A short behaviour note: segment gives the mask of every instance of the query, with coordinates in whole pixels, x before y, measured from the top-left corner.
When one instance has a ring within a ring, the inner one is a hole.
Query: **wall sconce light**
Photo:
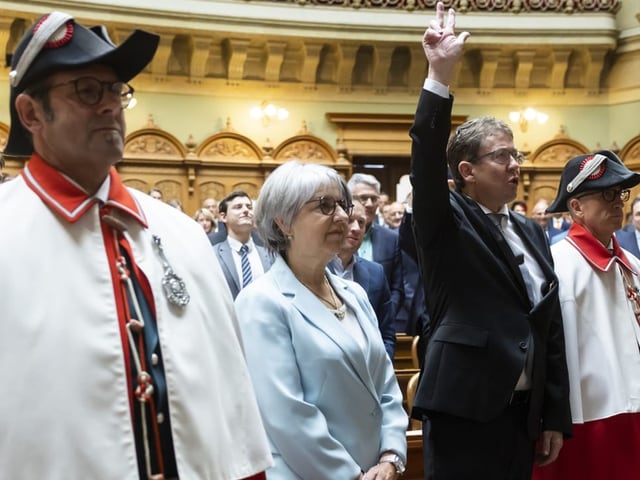
[[[513,111],[509,113],[509,119],[513,122],[518,124],[520,128],[523,133],[527,131],[529,123],[535,121],[539,124],[545,124],[549,118],[549,115],[538,111],[533,108],[529,107],[525,109],[518,111]]]
[[[250,114],[252,118],[257,119],[262,119],[263,125],[267,126],[273,120],[285,120],[289,117],[289,113],[287,109],[280,107],[278,107],[274,104],[263,101],[260,106],[255,106],[250,110]]]

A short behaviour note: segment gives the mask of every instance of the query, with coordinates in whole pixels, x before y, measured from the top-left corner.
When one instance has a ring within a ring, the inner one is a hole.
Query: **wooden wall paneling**
[[[628,141],[620,151],[619,156],[628,168],[636,172],[640,172],[640,134],[639,134]],[[632,189],[632,193],[631,197],[632,199],[639,195],[640,195],[640,186],[637,186]],[[630,201],[624,210],[631,211],[631,203]]]
[[[225,195],[225,188],[224,184],[219,182],[215,180],[208,180],[206,176],[202,175],[199,177],[199,181],[197,189],[197,195],[200,200],[200,206],[204,200],[208,198],[213,198],[217,200],[222,199]]]
[[[9,126],[2,122],[0,122],[0,152],[4,151],[4,149],[8,140],[9,130]]]
[[[561,173],[567,161],[575,156],[588,153],[588,148],[582,144],[570,138],[561,131],[557,136],[541,145],[531,154],[527,158],[525,162],[521,167],[521,188],[518,198],[527,201],[529,212],[541,197],[551,202],[556,196]]]
[[[406,471],[402,478],[404,480],[424,480],[423,442],[421,430],[409,430],[406,435],[407,437],[407,460]]]
[[[191,209],[192,197],[189,193],[188,169],[185,161],[188,151],[184,144],[171,134],[159,128],[150,117],[146,127],[130,133],[126,138],[122,162],[116,166],[124,183],[134,188],[143,189],[147,193],[152,188],[157,188],[162,191],[164,201],[175,199],[179,200],[188,214]]]
[[[27,158],[4,158],[4,166],[0,170],[0,172],[8,177],[14,176],[18,174],[23,167],[27,160]],[[0,153],[4,151],[5,146],[8,140],[9,132],[9,126],[1,121],[0,123]]]
[[[229,120],[225,129],[205,139],[194,152],[200,164],[197,170],[196,190],[200,195],[200,203],[205,197],[203,192],[208,192],[207,196],[219,200],[229,193],[235,190],[245,190],[253,199],[257,197],[265,177],[264,166],[264,160],[267,156],[261,147],[249,138],[233,130]]]
[[[321,164],[335,169],[342,175],[348,179],[351,174],[352,168],[351,164],[344,154],[340,154],[326,142],[322,139],[310,133],[306,130],[306,126],[303,125],[303,129],[298,134],[291,137],[282,142],[274,149],[272,154],[276,164],[281,164],[293,160],[298,160],[302,162],[315,163]]]

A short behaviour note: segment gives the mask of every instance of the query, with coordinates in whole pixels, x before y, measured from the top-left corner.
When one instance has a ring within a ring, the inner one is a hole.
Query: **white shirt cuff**
[[[449,87],[433,79],[427,78],[425,80],[423,88],[428,91],[437,95],[444,98],[449,98]]]

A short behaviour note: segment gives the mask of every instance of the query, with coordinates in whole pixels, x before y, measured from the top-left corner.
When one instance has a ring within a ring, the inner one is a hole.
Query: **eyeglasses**
[[[476,160],[479,160],[485,157],[490,157],[493,162],[503,165],[508,165],[512,158],[515,159],[518,165],[523,165],[525,157],[522,153],[515,149],[505,148],[501,148],[496,150],[495,150],[476,157]]]
[[[49,90],[67,85],[73,85],[76,94],[78,98],[83,104],[91,106],[99,104],[102,100],[106,89],[108,93],[119,98],[122,108],[127,108],[133,97],[134,92],[134,88],[122,81],[102,81],[92,77],[81,77],[76,79],[52,85],[47,88]]]
[[[353,199],[364,205],[369,201],[371,201],[371,203],[375,205],[378,203],[380,196],[378,195],[371,195],[364,194],[360,195],[353,195]]]
[[[602,190],[587,192],[576,196],[573,198],[579,199],[586,196],[600,193],[603,199],[608,202],[613,202],[619,198],[622,202],[626,202],[629,200],[631,191],[628,189],[608,189],[606,190]]]
[[[353,204],[348,204],[345,199],[337,200],[332,197],[328,196],[319,196],[321,197],[314,198],[305,203],[318,202],[321,212],[325,215],[331,216],[335,214],[336,208],[339,205],[345,213],[350,217],[353,211]]]

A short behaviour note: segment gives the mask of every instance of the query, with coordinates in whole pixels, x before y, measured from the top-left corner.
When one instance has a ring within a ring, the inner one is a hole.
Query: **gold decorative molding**
[[[444,0],[446,8],[451,7],[462,13],[469,12],[489,12],[493,13],[508,12],[516,13],[539,12],[561,12],[567,14],[576,14],[584,12],[616,12],[620,7],[622,0],[569,0],[565,1],[551,0],[515,0],[511,1],[497,0]],[[307,5],[333,7],[337,6],[350,7],[354,9],[379,9],[396,10],[401,9],[409,11],[418,10],[434,10],[438,0],[261,0],[267,2],[279,3],[286,2],[303,6]]]

